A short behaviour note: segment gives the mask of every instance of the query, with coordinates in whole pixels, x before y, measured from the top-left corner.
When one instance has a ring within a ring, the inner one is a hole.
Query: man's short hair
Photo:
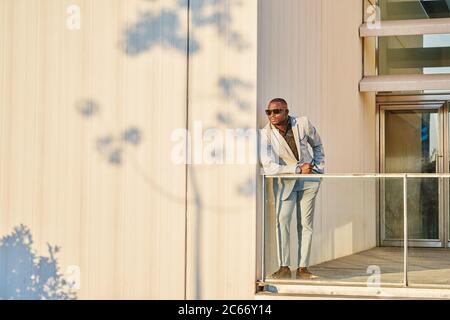
[[[276,99],[272,99],[269,103],[269,105],[273,103],[280,103],[285,106],[288,107],[288,105],[285,99],[281,98],[274,98]]]

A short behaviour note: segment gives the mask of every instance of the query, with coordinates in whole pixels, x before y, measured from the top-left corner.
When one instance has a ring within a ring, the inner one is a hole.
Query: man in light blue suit
[[[261,130],[261,153],[260,158],[264,173],[268,175],[281,174],[324,174],[325,156],[321,139],[316,129],[306,117],[293,117],[289,116],[288,104],[284,99],[278,98],[271,101],[266,111],[269,121],[265,128]],[[315,199],[320,187],[320,179],[314,178],[293,179],[287,178],[273,179],[274,194],[275,198],[277,251],[280,269],[270,277],[277,279],[291,279],[290,260],[290,229],[291,219],[295,209],[297,217],[298,249],[298,256],[296,277],[300,279],[311,279],[315,277],[308,269],[309,263],[313,230],[313,223]],[[312,148],[313,156],[308,149],[308,145]]]

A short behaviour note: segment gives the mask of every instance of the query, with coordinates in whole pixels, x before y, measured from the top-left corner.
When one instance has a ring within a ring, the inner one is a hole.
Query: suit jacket
[[[290,117],[291,124],[299,157],[298,162],[291,149],[286,141],[279,132],[270,122],[261,130],[260,141],[260,160],[263,168],[263,172],[267,175],[284,174],[295,174],[297,165],[307,163],[313,164],[313,173],[324,174],[325,158],[324,150],[321,139],[316,129],[306,117]],[[283,179],[278,179],[278,183],[274,184],[275,190],[282,200],[286,200],[292,192],[295,185],[296,179],[291,179],[285,178]],[[308,143],[311,147],[313,152],[312,156],[308,148]]]

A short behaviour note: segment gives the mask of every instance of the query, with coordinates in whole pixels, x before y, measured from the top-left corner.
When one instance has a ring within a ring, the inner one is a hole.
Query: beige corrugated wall
[[[0,232],[2,236],[11,233],[13,227],[23,223],[30,229],[35,241],[33,248],[42,256],[48,255],[47,243],[62,247],[57,256],[63,274],[69,266],[78,266],[81,274],[79,298],[184,298],[185,167],[172,165],[168,158],[171,150],[170,135],[173,129],[185,126],[186,64],[185,44],[180,50],[171,48],[176,44],[160,41],[144,22],[158,16],[165,10],[162,1],[89,0],[82,1],[48,0],[1,0],[0,4],[1,24],[0,68],[1,72],[0,139],[1,152],[0,169]],[[69,15],[66,9],[75,4],[81,9],[81,30],[71,30],[65,26]],[[139,40],[133,39],[140,22],[143,30]],[[130,54],[136,51],[123,49],[128,41],[130,47],[138,47],[139,54]],[[187,29],[180,24],[179,36],[186,39]],[[162,23],[156,18],[151,27],[158,28]],[[186,17],[187,9],[181,8],[180,18]],[[141,16],[147,12],[153,16]]]
[[[174,129],[194,128],[196,121],[200,121],[205,131],[208,127],[227,128],[256,128],[256,1],[211,1],[191,0],[188,17],[188,0],[0,0],[0,237],[11,235],[23,241],[12,229],[22,224],[31,231],[34,243],[25,247],[37,257],[49,257],[47,243],[61,247],[56,256],[62,274],[71,274],[74,265],[80,272],[80,289],[77,295],[80,299],[102,298],[248,298],[254,293],[255,265],[255,164],[227,166],[198,165],[188,168],[171,162]],[[77,6],[80,10],[81,30],[71,29],[77,14]],[[0,286],[0,296],[12,291],[11,297],[19,297],[15,289]],[[3,280],[10,273],[5,266]],[[1,250],[8,246],[4,237]]]
[[[237,299],[252,298],[255,291],[256,217],[256,164],[231,164],[227,165],[193,165],[188,172],[188,225],[187,297],[215,299],[233,298]],[[225,129],[256,129],[256,74],[257,0],[237,1],[231,0],[219,1],[223,10],[214,24],[203,26],[198,21],[201,17],[195,10],[206,1],[200,0],[191,0],[190,26],[189,91],[189,130],[194,133],[196,126],[201,125],[203,129],[216,128],[223,133]],[[224,157],[232,148],[226,145],[223,151]],[[196,50],[196,44],[201,47]]]

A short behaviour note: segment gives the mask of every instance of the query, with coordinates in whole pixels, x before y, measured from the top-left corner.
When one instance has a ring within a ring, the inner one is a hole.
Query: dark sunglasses
[[[273,113],[272,112],[276,115],[280,114],[286,111],[288,109],[274,109],[270,110],[265,110],[266,115],[269,116]]]

